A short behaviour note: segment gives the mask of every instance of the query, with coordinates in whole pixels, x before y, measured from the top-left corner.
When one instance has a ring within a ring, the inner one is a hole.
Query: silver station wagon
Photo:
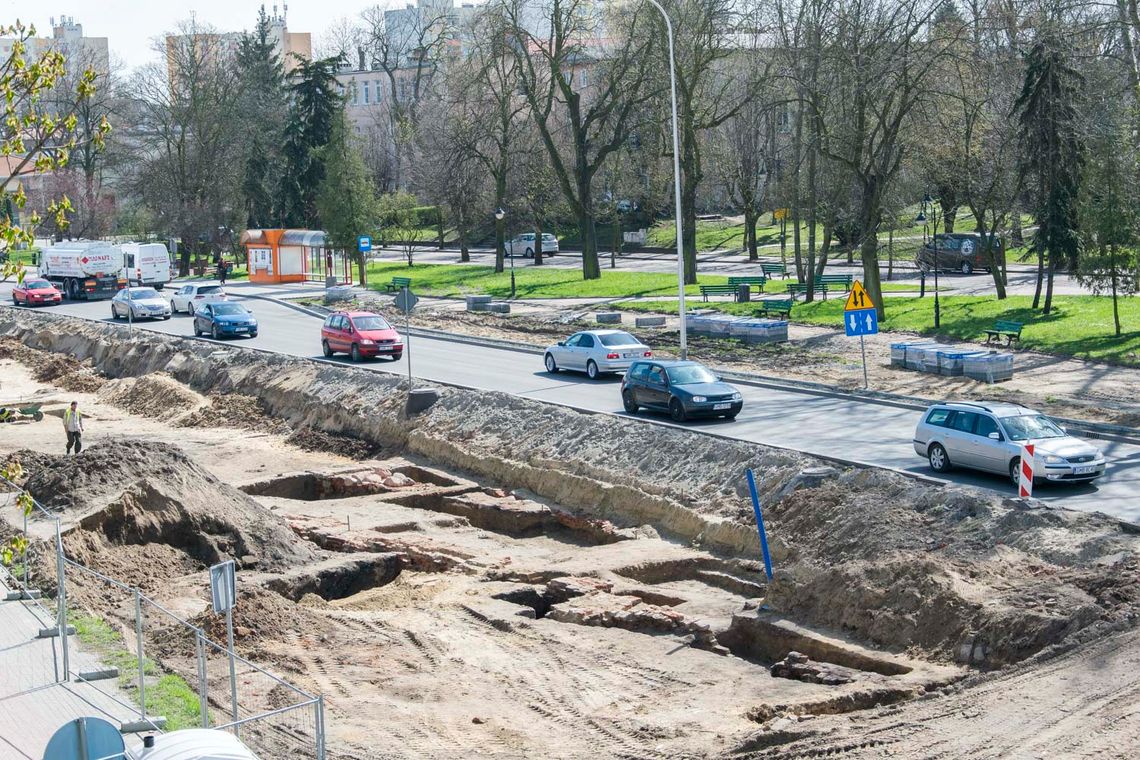
[[[933,405],[925,412],[917,425],[913,442],[915,452],[928,460],[931,468],[940,473],[957,466],[1007,475],[1015,486],[1019,481],[1022,447],[1028,443],[1034,444],[1034,480],[1073,482],[1090,481],[1104,474],[1106,463],[1103,453],[1095,446],[1067,434],[1065,430],[1045,415],[1020,405],[1000,403],[948,402]]]

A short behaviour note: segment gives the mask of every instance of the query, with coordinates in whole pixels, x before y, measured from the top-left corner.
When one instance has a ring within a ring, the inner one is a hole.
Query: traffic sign
[[[408,314],[414,307],[419,299],[409,288],[405,287],[398,292],[395,298],[395,306],[403,312]]]
[[[845,311],[849,312],[854,310],[873,309],[875,305],[869,294],[860,281],[856,280],[853,284],[845,305]]]
[[[371,251],[372,247],[372,237],[364,235],[358,237],[358,251],[367,253]]]
[[[857,310],[847,311],[844,316],[846,335],[850,337],[877,334],[878,330],[877,311],[873,308],[866,308]]]
[[[209,570],[210,576],[212,605],[215,613],[221,613],[228,612],[232,609],[236,602],[235,565],[233,559],[212,566]]]

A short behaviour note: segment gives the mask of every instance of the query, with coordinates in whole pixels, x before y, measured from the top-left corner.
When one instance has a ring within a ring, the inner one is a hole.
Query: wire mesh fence
[[[184,619],[137,589],[65,556],[58,516],[35,502],[21,535],[27,538],[27,551],[14,558],[12,567],[0,569],[0,580],[26,599],[22,603],[39,627],[49,632],[42,638],[6,640],[0,631],[0,696],[69,680],[82,679],[104,695],[138,712],[137,726],[152,730],[199,727],[230,731],[255,752],[266,757],[325,758],[323,698],[308,693],[236,654],[229,648],[210,639],[202,628]],[[84,670],[91,660],[69,661],[71,631],[81,634],[86,648],[118,673]],[[0,477],[0,508],[14,525],[23,522],[13,508],[18,486]],[[34,591],[42,592],[44,597],[36,600]]]

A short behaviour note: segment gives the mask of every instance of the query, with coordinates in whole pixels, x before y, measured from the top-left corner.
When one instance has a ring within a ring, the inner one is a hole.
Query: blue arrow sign
[[[372,240],[370,236],[358,236],[358,250],[361,252],[370,252],[372,248]]]
[[[876,334],[879,332],[878,326],[877,311],[873,308],[848,311],[844,313],[846,336],[851,337]]]

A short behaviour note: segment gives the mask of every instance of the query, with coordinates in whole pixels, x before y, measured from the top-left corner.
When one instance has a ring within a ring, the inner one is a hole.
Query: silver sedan
[[[590,330],[576,333],[569,338],[547,348],[544,358],[546,369],[552,373],[564,370],[584,371],[592,380],[604,373],[625,372],[635,360],[652,357],[652,350],[631,334],[620,330]]]
[[[117,319],[125,318],[142,319],[169,319],[171,315],[171,308],[164,298],[152,287],[129,287],[121,290],[112,298],[111,303],[112,318]]]

